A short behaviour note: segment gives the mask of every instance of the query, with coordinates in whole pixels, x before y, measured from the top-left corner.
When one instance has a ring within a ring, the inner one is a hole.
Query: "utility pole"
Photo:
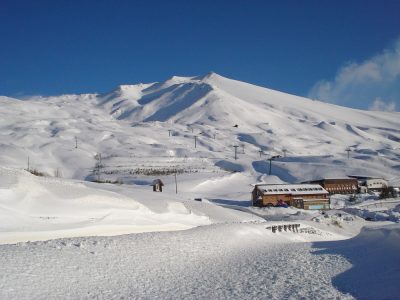
[[[30,159],[28,155],[27,164],[27,171],[31,170],[30,169]]]
[[[196,135],[194,136],[195,148],[197,147],[197,136]]]
[[[177,176],[176,171],[174,175],[175,175],[175,181],[176,191],[176,195],[178,192],[177,180]]]
[[[75,138],[75,148],[78,148],[78,140],[76,135]]]
[[[263,152],[264,151],[260,149],[258,152],[259,152],[260,158],[261,158]]]
[[[245,144],[240,145],[242,146],[242,153],[245,154]]]
[[[235,154],[234,159],[237,160],[237,148],[240,147],[236,145],[232,146],[235,148]]]
[[[272,160],[276,160],[274,159],[281,157],[280,155],[275,155],[277,156],[273,156],[268,159],[269,161],[269,175],[273,174],[272,173]]]
[[[348,147],[345,151],[347,152],[347,157],[349,160],[349,155],[351,151],[350,147],[349,149]]]
[[[268,159],[269,161],[269,175],[271,175],[272,169],[272,160],[274,159],[270,158]]]
[[[171,135],[171,129],[168,130],[169,136],[170,138]]]

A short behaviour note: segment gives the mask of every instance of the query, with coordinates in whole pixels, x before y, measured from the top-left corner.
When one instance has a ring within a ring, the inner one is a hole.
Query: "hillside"
[[[226,171],[243,171],[256,181],[267,169],[266,159],[274,155],[286,156],[274,162],[273,174],[279,176],[282,180],[292,182],[326,176],[344,176],[350,174],[362,174],[385,177],[396,180],[400,174],[399,152],[400,130],[400,113],[377,112],[357,110],[295,96],[223,77],[213,72],[200,77],[173,77],[163,82],[146,84],[122,85],[107,94],[66,95],[47,97],[35,97],[23,101],[0,96],[0,139],[0,165],[17,168],[27,168],[28,160],[31,168],[53,175],[78,179],[90,179],[96,162],[94,157],[98,153],[102,154],[103,171],[115,176],[104,176],[112,180],[136,181],[135,176],[126,176],[139,168],[152,169],[178,168],[183,171],[212,173],[218,177]],[[238,160],[234,160],[234,145],[238,145]],[[347,158],[346,148],[351,148],[350,159]]]

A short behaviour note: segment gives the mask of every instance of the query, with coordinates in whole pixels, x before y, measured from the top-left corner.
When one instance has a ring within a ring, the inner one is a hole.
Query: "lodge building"
[[[388,181],[384,179],[379,177],[359,176],[353,175],[348,176],[358,181],[358,191],[361,193],[365,193],[369,191],[377,192],[381,192],[381,191],[389,186],[389,185]]]
[[[312,184],[318,184],[320,185],[331,194],[354,194],[358,192],[358,183],[357,179],[353,178],[340,178],[332,179],[334,178],[330,179],[322,179],[303,182],[303,183]]]
[[[256,184],[252,192],[253,206],[257,206],[262,207],[267,206],[276,206],[281,199],[284,202],[289,206],[293,206],[297,208],[309,210],[326,209],[330,209],[330,202],[327,191],[319,185],[315,184]]]

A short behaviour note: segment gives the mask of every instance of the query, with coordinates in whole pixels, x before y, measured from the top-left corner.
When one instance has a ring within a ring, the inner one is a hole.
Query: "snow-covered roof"
[[[318,184],[264,184],[255,186],[265,195],[286,194],[298,195],[313,194],[328,194],[328,192]]]

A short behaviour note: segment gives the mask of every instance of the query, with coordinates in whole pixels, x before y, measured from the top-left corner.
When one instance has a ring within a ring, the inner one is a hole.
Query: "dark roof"
[[[348,178],[327,178],[312,180],[306,181],[301,183],[337,183],[349,181],[356,181],[356,179],[355,178],[351,178],[347,177]]]
[[[163,181],[162,183],[161,179],[155,179],[157,180],[153,180],[152,185],[151,183],[152,186],[157,185],[159,185],[164,186]]]
[[[349,175],[349,177],[362,180],[373,179],[384,179],[383,177],[379,176],[369,176],[353,175]]]

